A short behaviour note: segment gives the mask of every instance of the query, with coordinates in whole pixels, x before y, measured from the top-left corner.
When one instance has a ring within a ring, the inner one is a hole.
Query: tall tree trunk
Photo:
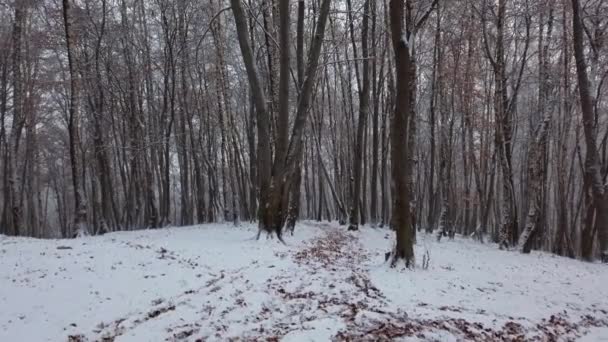
[[[582,111],[586,150],[584,173],[585,190],[590,192],[591,203],[595,213],[595,220],[586,220],[587,225],[584,229],[593,231],[597,230],[599,238],[599,248],[604,261],[608,255],[608,198],[606,189],[601,176],[601,168],[597,144],[597,130],[593,108],[593,104],[589,81],[587,74],[587,65],[584,53],[583,30],[583,25],[581,17],[581,8],[578,0],[572,0],[573,18],[573,40],[574,52],[576,63],[580,101]],[[585,260],[593,260],[593,250],[591,241],[582,241],[582,255]],[[589,234],[586,238],[592,238],[594,234]],[[593,228],[589,225],[595,224]]]
[[[494,74],[494,111],[496,124],[495,131],[495,148],[502,174],[503,202],[500,208],[502,218],[499,229],[499,245],[501,249],[508,248],[514,243],[517,236],[518,224],[518,207],[516,202],[512,160],[513,117],[524,68],[526,63],[530,32],[530,19],[527,13],[525,16],[526,36],[521,64],[515,82],[510,98],[507,87],[505,40],[504,34],[506,24],[506,0],[499,0],[496,21],[496,45],[493,59],[488,46],[488,38],[485,36],[485,45],[486,53],[491,62]],[[484,35],[486,35],[484,22]]]
[[[359,92],[359,112],[353,162],[354,175],[353,176],[353,194],[350,205],[350,222],[348,230],[358,230],[360,211],[364,208],[360,208],[362,173],[364,153],[363,148],[364,131],[369,110],[369,101],[370,93],[368,39],[369,16],[370,0],[366,0],[364,6],[361,38],[362,56],[363,59],[362,82]],[[352,48],[356,51],[354,43]]]
[[[293,179],[293,175],[296,170],[297,161],[303,150],[303,135],[307,120],[313,88],[315,84],[321,50],[325,33],[326,22],[329,16],[330,4],[331,0],[323,0],[315,29],[315,34],[313,38],[308,57],[308,64],[301,89],[290,140],[285,160],[275,160],[275,162],[283,163],[283,166],[275,169],[282,171],[273,175],[272,186],[274,192],[270,202],[269,211],[274,219],[274,227],[273,229],[280,238],[283,220],[283,214],[280,207],[283,201],[285,188],[290,186]]]
[[[8,97],[9,79],[8,81],[9,70],[8,53],[5,55],[1,55],[0,57],[2,61],[0,64],[0,156],[3,161],[3,165],[0,170],[2,173],[2,196],[4,203],[0,210],[0,234],[9,234],[12,227],[9,227],[10,223],[9,222],[12,214],[11,205],[7,196],[9,196],[11,191],[9,187],[9,178],[8,174],[9,170],[8,165],[10,161],[8,154],[9,146],[7,146],[5,124],[8,108]]]
[[[408,123],[410,119],[411,101],[411,88],[413,84],[412,63],[410,52],[414,43],[412,36],[408,37],[403,28],[403,16],[405,0],[390,0],[390,24],[393,47],[395,55],[396,73],[396,93],[395,110],[391,122],[391,160],[393,188],[393,201],[391,226],[396,232],[396,244],[392,254],[392,259],[391,263],[394,268],[401,259],[405,262],[406,267],[414,267],[414,259],[411,212],[410,207],[411,196],[407,169],[411,159],[407,145],[409,130]]]
[[[438,13],[434,40],[431,85],[431,89],[429,111],[430,137],[429,156],[428,189],[428,214],[426,232],[431,233],[435,227],[436,219],[436,205],[437,207],[435,184],[435,173],[436,129],[436,104],[439,97],[437,89],[438,72],[440,47],[441,29],[440,23],[441,23],[439,12]]]
[[[378,50],[378,43],[376,39],[377,17],[377,1],[372,1],[370,5],[372,24],[371,32],[372,42],[372,53],[375,57],[372,66],[372,91],[373,105],[372,128],[372,154],[370,185],[370,214],[369,221],[374,226],[378,221],[378,186],[379,152],[379,123],[380,95],[383,91],[384,71],[385,60],[384,56],[386,49],[382,49],[382,58],[375,56]],[[379,61],[381,63],[379,73],[380,77],[378,77],[377,65]]]
[[[296,165],[295,178],[291,187],[289,197],[288,212],[286,222],[286,229],[290,231],[293,236],[296,222],[300,214],[300,198],[302,175],[301,166],[303,157],[301,152],[298,158]],[[296,50],[297,78],[298,88],[302,87],[304,80],[304,26],[305,4],[303,0],[298,0],[298,7],[297,28],[296,39]],[[280,79],[288,83],[288,79]],[[281,20],[287,20],[285,17]],[[281,38],[287,38],[282,35]],[[310,205],[308,205],[308,209],[310,209]],[[287,126],[289,124],[284,122]],[[287,117],[289,112],[287,111]]]
[[[79,94],[80,88],[79,79],[74,52],[75,44],[75,39],[72,26],[73,22],[71,15],[71,8],[69,0],[63,0],[63,17],[65,28],[65,36],[66,40],[70,81],[69,116],[68,126],[69,132],[70,150],[70,154],[74,200],[75,217],[74,221],[75,235],[80,236],[89,235],[87,216],[86,200],[84,197],[84,183],[82,177],[82,169],[81,160],[78,153],[80,147],[79,126],[80,121],[79,110]]]
[[[270,118],[268,111],[265,92],[261,82],[249,41],[246,18],[240,0],[231,0],[231,8],[234,15],[240,49],[242,54],[257,113],[257,129],[258,139],[257,154],[258,158],[257,163],[257,168],[259,191],[259,207],[258,214],[259,230],[270,232],[271,226],[267,211],[270,187],[272,158],[270,148],[269,126]]]
[[[19,175],[18,164],[19,146],[22,130],[24,125],[23,96],[22,54],[22,35],[23,27],[25,23],[26,9],[23,2],[15,2],[15,20],[13,26],[12,38],[13,50],[12,61],[13,83],[13,120],[6,153],[7,153],[6,178],[9,184],[5,184],[6,193],[3,220],[5,226],[9,227],[9,234],[19,235],[23,229],[22,215],[23,213],[22,206],[18,199],[18,188],[21,182]]]
[[[528,184],[530,202],[528,212],[526,225],[519,238],[518,246],[521,252],[528,253],[531,251],[533,244],[533,237],[536,236],[542,225],[543,211],[543,191],[546,175],[546,160],[547,142],[552,113],[547,107],[548,99],[550,92],[548,81],[549,77],[549,59],[548,52],[552,37],[553,19],[553,9],[549,8],[549,13],[547,33],[545,37],[544,32],[544,22],[542,22],[543,15],[541,13],[541,25],[539,39],[539,86],[538,113],[542,116],[541,120],[537,125],[528,157]]]

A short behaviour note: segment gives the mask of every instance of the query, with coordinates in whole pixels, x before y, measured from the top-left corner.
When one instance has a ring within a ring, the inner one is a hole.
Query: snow
[[[413,302],[424,303],[438,303],[442,306],[452,306],[462,308],[473,316],[480,316],[476,312],[482,310],[491,314],[491,317],[516,317],[523,316],[529,319],[538,320],[547,317],[547,313],[554,313],[564,309],[583,312],[597,303],[608,308],[608,292],[605,286],[608,276],[608,269],[602,265],[585,263],[544,253],[536,253],[525,255],[511,251],[506,251],[462,239],[434,243],[435,237],[422,235],[422,241],[415,252],[420,258],[427,249],[431,259],[429,271],[416,270],[413,276],[405,276],[401,273],[387,272],[383,264],[371,270],[372,280],[384,293],[397,300],[397,305],[409,305]],[[389,243],[382,244],[383,238],[373,231],[366,230],[364,239],[380,239],[370,244],[381,247],[370,250],[379,255],[388,249]],[[422,313],[429,309],[425,308]]]
[[[545,337],[549,334],[585,341],[608,341],[608,270],[603,264],[582,262],[538,252],[526,256],[512,251],[500,251],[496,246],[459,238],[437,242],[434,235],[419,234],[416,252],[418,266],[427,251],[430,256],[430,269],[391,269],[383,259],[394,242],[393,232],[364,226],[359,232],[348,232],[334,223],[303,222],[297,225],[294,236],[286,236],[286,245],[265,237],[255,241],[256,226],[222,224],[116,233],[70,240],[41,240],[0,236],[0,341],[67,341],[96,341],[113,337],[115,341],[196,340],[222,341],[229,339],[279,338],[283,341],[316,341],[375,338],[402,338],[407,341],[481,339],[496,334],[503,336]]]
[[[608,342],[608,328],[603,327],[601,328],[592,328],[588,334],[583,337],[579,339],[579,342]]]

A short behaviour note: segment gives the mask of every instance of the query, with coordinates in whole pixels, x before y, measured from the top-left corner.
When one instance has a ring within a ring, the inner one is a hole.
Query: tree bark
[[[259,191],[259,202],[258,218],[259,230],[272,233],[271,223],[267,208],[269,204],[272,156],[271,156],[269,136],[269,127],[270,119],[267,106],[266,97],[257,69],[249,41],[246,18],[243,10],[241,6],[240,0],[231,0],[231,7],[234,15],[240,49],[242,54],[257,113],[257,128],[258,140],[257,153],[258,159],[257,164],[257,168]]]
[[[370,1],[366,0],[364,6],[361,38],[362,56],[363,60],[362,77],[362,83],[359,92],[359,112],[353,162],[353,168],[354,172],[353,179],[353,194],[350,205],[350,222],[348,230],[353,231],[358,230],[360,211],[361,188],[363,161],[364,156],[363,145],[364,131],[369,110],[370,85],[369,74],[369,59],[368,38],[369,16]]]
[[[18,199],[18,188],[21,182],[21,178],[19,177],[18,160],[20,139],[25,121],[23,110],[22,54],[22,33],[25,22],[26,10],[24,4],[19,1],[15,3],[15,20],[13,25],[12,40],[13,50],[12,61],[13,83],[13,116],[12,123],[7,150],[6,166],[5,203],[3,213],[3,226],[8,227],[7,232],[12,235],[20,235],[23,229],[22,224],[22,217],[23,213],[22,206]]]
[[[572,0],[573,18],[573,42],[578,82],[586,149],[584,173],[584,177],[585,189],[590,192],[591,203],[595,213],[595,220],[587,220],[587,226],[583,229],[592,230],[597,230],[599,238],[599,247],[603,260],[608,254],[608,198],[606,190],[601,177],[601,168],[597,146],[597,130],[590,91],[590,86],[587,74],[587,65],[584,54],[583,31],[583,23],[581,17],[581,8],[578,0]],[[582,241],[582,255],[585,260],[593,260],[593,250],[589,241]],[[595,224],[593,228],[589,225]],[[592,238],[593,234],[588,237]]]
[[[550,92],[548,81],[549,77],[548,72],[549,63],[548,50],[551,42],[553,22],[553,9],[551,8],[549,13],[547,35],[544,37],[544,27],[545,23],[541,21],[539,41],[539,87],[538,112],[542,116],[541,120],[537,125],[528,157],[528,188],[530,201],[527,218],[526,225],[519,238],[518,247],[522,253],[530,253],[533,245],[533,238],[538,232],[542,225],[543,211],[543,191],[546,175],[546,160],[547,142],[552,113],[546,106]]]
[[[391,162],[393,187],[393,201],[391,226],[396,232],[396,244],[392,254],[391,266],[395,267],[399,261],[404,261],[407,268],[414,266],[414,259],[411,212],[410,205],[411,198],[407,168],[411,158],[407,145],[409,130],[408,123],[410,119],[411,99],[411,88],[413,84],[412,63],[410,52],[411,46],[414,42],[403,29],[403,16],[405,0],[390,0],[390,24],[393,47],[395,55],[396,81],[396,93],[395,110],[391,122]]]
[[[82,177],[82,166],[80,157],[77,152],[80,146],[79,126],[80,122],[79,109],[79,97],[80,85],[74,51],[76,41],[73,30],[73,20],[71,16],[71,6],[69,0],[63,0],[63,16],[65,28],[65,37],[66,41],[70,79],[69,120],[68,124],[70,145],[70,154],[74,200],[74,205],[75,213],[74,221],[75,235],[80,236],[89,235],[87,216],[86,200],[84,197],[84,183]]]

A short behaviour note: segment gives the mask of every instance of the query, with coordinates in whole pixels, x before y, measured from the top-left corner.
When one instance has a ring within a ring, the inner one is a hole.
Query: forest
[[[608,260],[608,2],[601,0],[191,0],[5,0],[0,3],[0,235],[45,238],[61,238],[215,222],[257,222],[260,231],[275,235],[281,240],[295,229],[297,220],[339,221],[344,230],[357,231],[363,224],[396,230],[396,242],[389,256],[393,265],[403,259],[409,267],[413,261],[413,242],[418,234],[433,233],[437,240],[460,235],[512,251],[539,250],[582,260]]]
[[[0,341],[134,342],[149,341],[473,341],[608,341],[608,0],[0,0]]]

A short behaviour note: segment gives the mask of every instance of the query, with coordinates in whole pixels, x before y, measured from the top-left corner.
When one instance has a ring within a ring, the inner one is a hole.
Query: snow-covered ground
[[[383,261],[394,239],[391,231],[366,227],[351,234],[334,224],[305,222],[297,225],[295,237],[286,236],[286,245],[265,238],[255,241],[256,226],[208,225],[194,227],[115,233],[82,239],[50,241],[0,236],[0,341],[198,341],[251,340],[315,341],[405,340],[433,341],[558,340],[608,341],[608,266],[586,263],[542,253],[528,255],[498,250],[495,246],[462,239],[437,243],[432,236],[419,235],[416,253],[419,266],[424,255],[430,255],[430,268],[410,270],[392,269]]]

